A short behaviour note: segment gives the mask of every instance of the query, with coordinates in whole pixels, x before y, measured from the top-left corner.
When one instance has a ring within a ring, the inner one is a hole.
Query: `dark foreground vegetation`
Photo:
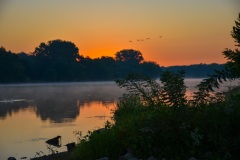
[[[80,138],[80,142],[75,152],[75,159],[95,159],[107,156],[110,159],[117,159],[129,152],[136,157],[143,159],[147,159],[152,156],[158,159],[166,158],[167,159],[188,159],[192,157],[199,159],[237,159],[240,155],[239,151],[240,147],[240,89],[236,88],[224,94],[217,94],[205,98],[209,99],[204,102],[199,101],[197,96],[192,101],[188,101],[184,96],[185,88],[182,78],[178,75],[167,72],[163,74],[172,74],[171,77],[176,79],[172,82],[168,80],[164,81],[165,85],[160,89],[157,83],[148,79],[129,79],[116,82],[121,86],[127,87],[131,93],[124,95],[118,104],[113,116],[114,124],[107,122],[105,128],[101,133],[95,132],[89,132],[89,134]],[[163,78],[168,75],[162,75]]]
[[[198,90],[190,101],[185,95],[186,87],[184,84],[184,72],[182,71],[175,73],[167,71],[162,72],[160,79],[162,86],[150,78],[136,75],[130,75],[125,79],[119,80],[115,82],[121,87],[125,87],[129,92],[122,97],[116,107],[113,118],[113,123],[107,122],[103,130],[90,132],[84,137],[79,131],[79,143],[74,153],[74,159],[87,159],[91,160],[106,157],[110,159],[119,159],[120,156],[123,159],[139,158],[144,159],[164,159],[218,159],[239,159],[240,155],[240,88],[237,87],[225,93],[215,93],[214,88],[218,87],[224,81],[236,79],[240,77],[240,54],[238,49],[233,50],[227,49],[223,52],[228,61],[223,69],[217,71],[206,79],[205,79],[197,86]],[[235,27],[233,27],[232,36],[235,40],[237,48],[240,46],[240,14]]]

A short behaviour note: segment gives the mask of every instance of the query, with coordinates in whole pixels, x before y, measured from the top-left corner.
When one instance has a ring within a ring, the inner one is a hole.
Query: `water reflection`
[[[102,103],[103,106],[109,106],[116,102],[116,101],[124,92],[124,90],[117,87],[115,82],[86,82],[84,83],[64,83],[34,84],[4,85],[0,85],[0,120],[4,120],[7,116],[11,117],[13,113],[17,113],[17,112],[31,108],[34,113],[43,121],[49,120],[53,123],[66,123],[73,122],[80,114],[81,108],[88,107],[92,107],[93,103]],[[188,87],[187,90],[187,96],[191,97],[196,85],[202,80],[200,79],[185,79],[185,82]],[[230,83],[226,83],[225,86],[233,85]],[[234,85],[238,85],[235,81]],[[99,115],[100,117],[103,115]]]
[[[88,83],[64,83],[42,84],[0,85],[0,126],[1,130],[0,135],[0,159],[7,159],[7,157],[13,156],[17,158],[24,156],[33,157],[41,151],[41,153],[48,154],[45,142],[48,139],[60,135],[62,136],[62,144],[66,144],[77,140],[72,131],[82,131],[84,135],[89,130],[97,129],[103,126],[106,121],[110,119],[111,115],[110,108],[114,106],[118,98],[122,95],[124,91],[118,88],[114,82],[90,82]],[[59,152],[67,149],[65,145],[58,149]]]
[[[26,102],[11,102],[11,101],[10,99],[8,103],[5,99],[4,101],[0,102],[0,119],[4,120],[7,116],[11,117],[13,113],[16,113],[22,110],[23,110],[23,111],[28,109],[31,108],[35,108],[35,106],[32,106],[30,103]]]
[[[49,120],[54,123],[62,123],[73,122],[80,114],[80,110],[84,107],[88,107],[92,106],[92,102],[97,102],[102,103],[107,106],[113,103],[120,97],[122,93],[120,89],[116,86],[114,82],[102,82],[96,83],[73,83],[43,84],[15,85],[3,86],[0,87],[0,119],[4,119],[8,116],[11,116],[13,112],[18,112],[21,110],[29,108],[33,108],[37,116],[43,121]],[[20,98],[23,101],[15,101]]]

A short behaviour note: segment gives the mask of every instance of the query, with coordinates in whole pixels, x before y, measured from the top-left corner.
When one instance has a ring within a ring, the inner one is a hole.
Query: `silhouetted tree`
[[[49,59],[53,59],[55,60],[60,58],[60,59],[64,58],[66,60],[73,61],[77,61],[81,58],[79,54],[79,50],[75,45],[74,43],[68,41],[64,41],[59,39],[56,40],[48,41],[48,43],[42,43],[37,47],[33,53],[33,55],[41,57],[45,57]]]
[[[117,68],[116,73],[116,78],[128,77],[126,76],[129,74],[144,74],[143,71],[144,66],[143,68],[141,61],[142,63],[144,59],[141,52],[136,50],[130,49],[125,49],[116,53],[115,56]]]
[[[83,58],[79,55],[79,51],[75,44],[71,42],[60,40],[53,40],[46,43],[41,43],[35,50],[32,54],[37,58],[38,67],[37,69],[37,73],[39,73],[41,78],[43,76],[43,80],[52,81],[65,81],[76,80],[75,77],[77,77],[79,64],[77,63]]]
[[[143,61],[144,59],[141,52],[139,51],[138,51],[131,49],[125,49],[120,51],[115,54],[115,58],[117,61],[128,62],[135,62],[139,63]]]
[[[141,63],[138,68],[139,71],[137,71],[141,73],[140,74],[154,78],[160,77],[159,76],[162,71],[162,70],[158,64],[157,63],[148,61],[148,62],[145,61]]]
[[[214,88],[219,88],[221,82],[228,80],[232,80],[240,77],[240,52],[238,48],[234,49],[236,50],[226,49],[222,52],[226,59],[227,57],[227,63],[225,64],[225,68],[222,70],[216,70],[214,74],[210,75],[209,78],[203,80],[197,87],[199,91],[199,92],[194,93],[196,94],[196,100],[197,98],[199,93],[204,91],[205,92],[214,91]],[[233,26],[233,31],[232,29],[231,36],[235,39],[236,45],[234,46],[239,47],[240,45],[240,12],[237,21],[235,21],[235,26]]]
[[[26,76],[26,80],[27,82],[36,81],[38,80],[38,73],[36,71],[37,64],[36,63],[36,57],[33,56],[33,55],[22,52],[17,54],[19,58],[25,69]]]
[[[6,51],[6,49],[2,47],[0,47],[0,82],[8,83],[11,82],[21,82],[25,80],[25,69],[18,56],[18,55],[15,54],[9,51]]]
[[[236,50],[227,49],[226,48],[224,52],[223,50],[223,53],[225,57],[228,60],[226,66],[227,70],[231,72],[231,76],[236,77],[234,78],[239,78],[240,76],[240,52],[238,48],[234,49]],[[233,26],[233,31],[232,29],[231,36],[234,38],[236,45],[234,46],[239,47],[240,47],[240,12],[237,21],[235,21],[235,25],[237,26]]]
[[[106,79],[104,80],[114,79],[115,76],[116,66],[115,60],[111,57],[102,56],[101,58],[97,58],[93,60],[94,62],[95,72],[93,72],[97,75],[98,75],[99,80],[103,80]]]
[[[185,77],[188,77],[193,78],[191,77],[198,78],[205,78],[214,73],[216,69],[217,70],[221,70],[225,68],[225,65],[223,64],[219,64],[214,63],[210,64],[194,64],[186,66],[175,66],[163,67],[162,70],[168,70],[168,71],[177,73],[180,70],[184,70],[186,72]]]

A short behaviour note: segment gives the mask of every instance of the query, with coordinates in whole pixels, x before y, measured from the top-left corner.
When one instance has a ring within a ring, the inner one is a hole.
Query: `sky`
[[[184,65],[204,63],[208,64],[213,63],[224,63],[227,62],[221,52],[226,48],[235,49],[235,45],[234,40],[230,34],[240,11],[240,0],[0,0],[0,45],[9,50],[15,53],[23,52],[30,53],[34,51],[42,41],[46,43],[51,40],[60,39],[73,42],[79,49],[79,53],[85,57],[97,58],[103,56],[109,56],[114,57],[115,53],[123,49],[132,49],[139,50],[146,61],[153,61],[162,66]]]

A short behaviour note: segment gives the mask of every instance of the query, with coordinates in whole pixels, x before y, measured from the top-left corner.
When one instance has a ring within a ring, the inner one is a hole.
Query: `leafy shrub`
[[[117,135],[118,133],[117,128],[113,126],[107,121],[104,129],[101,129],[93,132],[89,131],[87,135],[83,136],[80,133],[80,142],[77,147],[74,154],[74,158],[77,159],[91,160],[96,159],[107,156],[112,159],[118,159],[118,158],[122,151],[122,145],[119,140]]]

